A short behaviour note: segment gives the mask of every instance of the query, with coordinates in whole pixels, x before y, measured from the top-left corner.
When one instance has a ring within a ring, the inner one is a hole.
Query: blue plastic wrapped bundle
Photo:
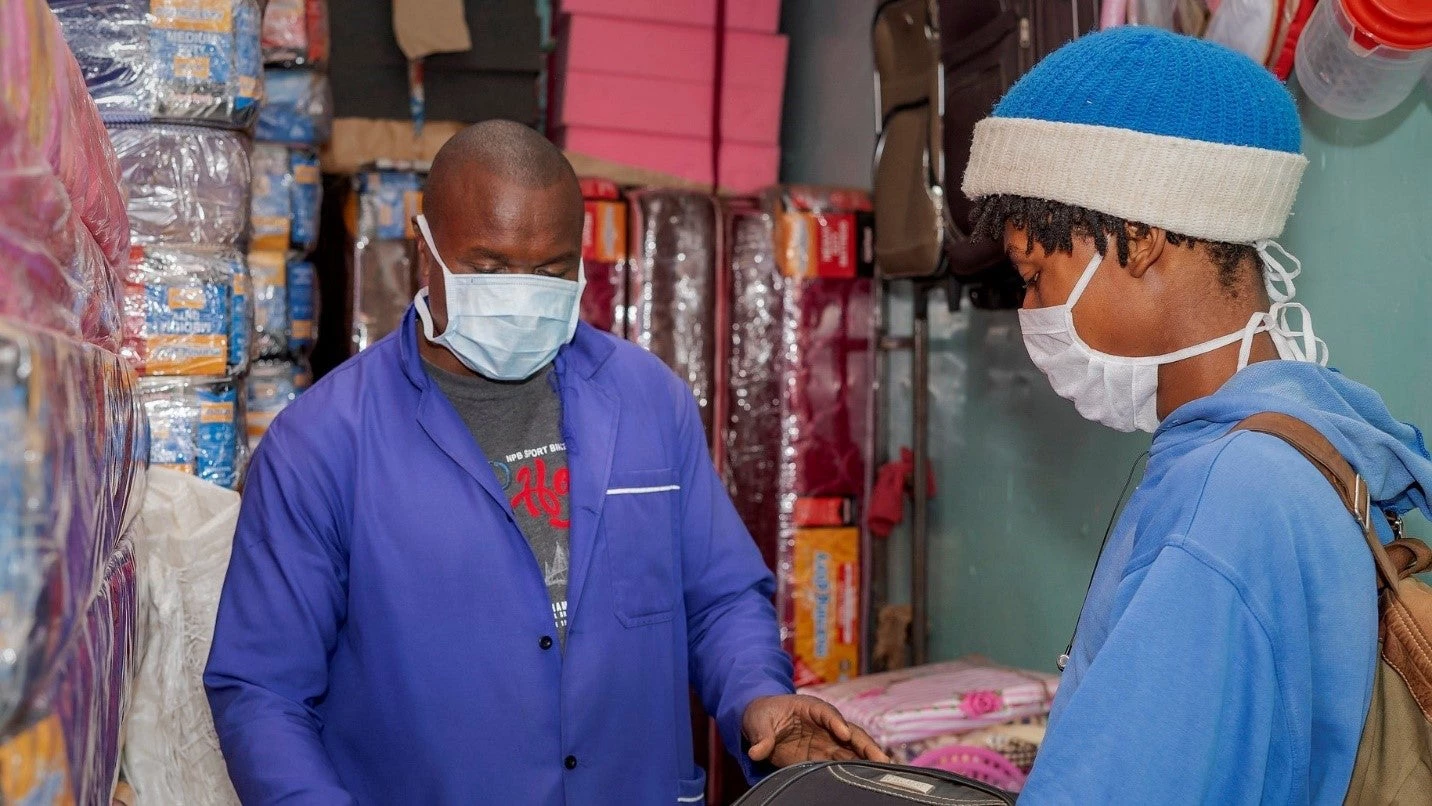
[[[252,321],[250,283],[242,254],[229,250],[183,250],[136,246],[127,277],[123,308],[124,336],[120,352],[143,375],[207,376],[242,373],[252,348],[246,341]]]
[[[286,250],[290,243],[293,215],[294,183],[288,147],[276,144],[260,143],[253,147],[250,160],[252,180],[251,217],[252,231],[250,245],[255,250]]]
[[[0,721],[8,725],[22,703],[33,702],[43,681],[49,679],[62,649],[81,621],[97,582],[142,494],[147,433],[133,372],[116,354],[43,330],[0,318],[0,440],[0,532],[0,616]]]
[[[304,354],[312,347],[316,336],[316,310],[315,265],[305,259],[290,258],[287,269],[287,282],[289,329],[288,347],[293,354]]]
[[[241,245],[249,227],[251,181],[248,139],[236,132],[177,125],[112,126],[110,136],[119,160],[122,182],[129,195],[128,211],[134,244],[189,245],[213,247]]]
[[[261,11],[255,0],[49,0],[104,120],[115,122],[170,121],[248,129],[256,120],[263,95],[260,44]]]
[[[242,443],[243,407],[238,383],[230,378],[211,378],[146,378],[141,381],[141,394],[149,420],[151,437],[149,458],[151,465],[187,473],[231,490],[238,487],[247,453]]]
[[[293,179],[291,209],[292,213],[290,234],[292,247],[306,254],[314,250],[317,244],[322,192],[320,165],[317,154],[309,150],[293,149],[290,153],[290,172]]]
[[[288,350],[289,329],[286,255],[281,252],[252,252],[249,256],[250,275],[254,308],[254,330],[255,352],[258,357],[276,357],[285,355]]]
[[[333,112],[332,94],[326,74],[308,69],[270,69],[265,71],[265,96],[258,122],[256,136],[259,141],[299,146],[317,147],[327,141],[331,133]]]
[[[248,396],[247,431],[250,451],[256,446],[278,414],[296,398],[301,390],[296,381],[301,373],[296,362],[284,360],[264,360],[255,363],[247,383]]]

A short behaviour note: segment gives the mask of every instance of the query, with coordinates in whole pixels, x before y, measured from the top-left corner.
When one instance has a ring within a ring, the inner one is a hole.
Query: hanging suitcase
[[[971,204],[958,190],[968,162],[975,124],[986,116],[1012,84],[1046,54],[1097,26],[1099,0],[928,0],[888,0],[877,9],[872,35],[879,116],[875,166],[876,250],[883,278],[936,277],[948,271],[974,286],[994,285],[1000,290],[985,296],[995,308],[1009,303],[1001,277],[1010,273],[1000,244],[969,239]]]
[[[936,276],[944,271],[943,245],[949,238],[950,218],[944,197],[942,143],[942,69],[940,65],[938,15],[934,0],[887,0],[878,7],[872,29],[878,113],[874,176],[875,254],[883,278],[912,278]]]
[[[945,76],[943,106],[944,185],[955,232],[946,244],[951,272],[965,277],[990,269],[1007,267],[1001,243],[969,240],[971,203],[959,190],[968,163],[975,124],[987,116],[1011,85],[1045,56],[1067,42],[1098,27],[1099,0],[939,0],[940,54]]]
[[[814,762],[784,768],[763,780],[736,802],[736,806],[903,806],[910,804],[939,804],[943,806],[1014,806],[1015,795],[986,784],[941,770],[850,761],[846,762]]]

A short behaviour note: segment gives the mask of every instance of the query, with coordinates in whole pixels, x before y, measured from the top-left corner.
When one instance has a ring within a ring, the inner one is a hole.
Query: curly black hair
[[[1048,252],[1072,252],[1075,235],[1094,238],[1098,251],[1105,254],[1112,237],[1121,266],[1127,264],[1129,257],[1129,228],[1142,235],[1148,232],[1149,226],[1075,206],[1052,201],[1013,195],[991,195],[977,201],[971,215],[974,237],[998,241],[1003,238],[1005,226],[1011,222],[1028,234],[1028,251],[1037,243]],[[1260,259],[1254,246],[1203,240],[1165,231],[1168,244],[1193,248],[1203,246],[1217,265],[1220,285],[1230,297],[1236,298],[1246,286],[1245,266],[1258,267]]]

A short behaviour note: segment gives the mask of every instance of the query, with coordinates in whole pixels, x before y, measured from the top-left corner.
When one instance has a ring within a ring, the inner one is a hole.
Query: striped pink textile
[[[973,655],[963,659],[863,677],[801,690],[835,705],[847,719],[863,727],[881,746],[888,748],[945,734],[953,734],[1048,713],[1058,684],[1057,676],[999,666]]]

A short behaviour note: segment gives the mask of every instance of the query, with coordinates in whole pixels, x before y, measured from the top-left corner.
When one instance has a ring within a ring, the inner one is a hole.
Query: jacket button
[[[572,770],[577,767],[578,761],[576,757],[571,754],[564,759],[564,765],[568,770]]]
[[[542,650],[548,650],[552,648],[554,642],[550,636],[542,636],[539,641],[539,645]]]

